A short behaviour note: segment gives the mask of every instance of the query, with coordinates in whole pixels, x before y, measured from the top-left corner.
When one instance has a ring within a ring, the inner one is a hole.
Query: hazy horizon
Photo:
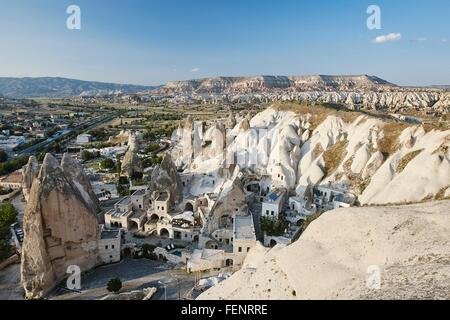
[[[450,22],[446,16],[450,9],[450,3],[445,0],[420,1],[382,0],[374,2],[365,0],[311,1],[286,0],[282,1],[189,1],[171,0],[133,1],[125,4],[103,0],[95,1],[58,1],[44,0],[32,6],[25,0],[0,0],[0,34],[8,49],[0,51],[0,68],[3,77],[60,77],[90,81],[156,86],[172,81],[224,76],[289,75],[345,75],[364,74],[373,75],[402,86],[450,85],[450,42]],[[70,30],[66,28],[67,7],[74,4],[81,9],[81,30]],[[381,30],[367,29],[367,7],[374,4],[381,8]]]

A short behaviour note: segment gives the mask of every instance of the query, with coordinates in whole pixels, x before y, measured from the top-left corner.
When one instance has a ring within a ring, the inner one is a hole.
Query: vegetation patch
[[[273,219],[265,217],[264,216],[261,220],[261,230],[267,234],[269,236],[282,236],[288,226],[287,222],[285,220],[279,219]]]
[[[319,143],[317,143],[312,152],[312,155],[313,159],[317,159],[318,157],[324,153],[324,150],[321,144]]]
[[[402,157],[399,162],[397,166],[396,172],[399,174],[399,173],[403,172],[403,171],[411,161],[421,153],[424,149],[420,149],[409,153]]]
[[[311,116],[310,122],[311,126],[311,130],[316,129],[327,117],[331,116],[335,116],[340,118],[347,123],[351,123],[357,119],[362,114],[348,109],[344,106],[346,105],[329,103],[317,102],[278,102],[272,106],[275,110],[280,111],[289,111],[294,112],[300,115],[310,114]]]
[[[327,177],[333,173],[339,166],[345,157],[346,155],[346,149],[348,144],[348,140],[343,140],[338,142],[330,148],[325,151],[323,155],[324,157],[326,168],[327,173]]]
[[[408,127],[408,125],[400,123],[391,122],[384,125],[383,130],[383,138],[379,141],[378,146],[380,153],[381,151],[386,158],[397,150],[399,149],[399,137],[402,132]]]

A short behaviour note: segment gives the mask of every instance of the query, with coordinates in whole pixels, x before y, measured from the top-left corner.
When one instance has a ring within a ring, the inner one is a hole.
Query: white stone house
[[[83,145],[81,144],[86,144],[92,142],[93,139],[92,135],[88,134],[81,134],[79,135],[78,135],[76,140],[76,144]]]
[[[115,229],[113,230],[105,229],[102,224],[101,229],[100,238],[98,242],[99,257],[104,264],[108,264],[118,262],[121,260],[121,245],[122,241],[121,236],[121,229]]]
[[[269,193],[262,201],[262,207],[261,216],[274,219],[277,219],[282,211],[285,201],[285,197],[288,191],[284,189],[279,189]]]
[[[257,243],[255,231],[252,214],[247,216],[236,216],[234,220],[233,231],[233,256],[232,261],[226,261],[226,265],[242,265],[248,253]]]

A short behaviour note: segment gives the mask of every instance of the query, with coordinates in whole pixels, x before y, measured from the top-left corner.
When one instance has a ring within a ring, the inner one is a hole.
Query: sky
[[[17,77],[58,76],[85,80],[148,85],[158,85],[169,81],[218,76],[341,74],[364,74],[375,75],[399,85],[450,85],[450,0],[309,0],[98,0],[0,0],[0,75]],[[69,16],[66,11],[69,5],[78,5],[81,13],[81,30],[69,30],[65,24]],[[369,5],[377,5],[381,11],[381,29],[370,30],[367,26]]]

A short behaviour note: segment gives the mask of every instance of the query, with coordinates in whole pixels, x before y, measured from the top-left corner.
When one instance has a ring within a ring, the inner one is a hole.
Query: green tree
[[[109,292],[113,292],[116,293],[121,290],[122,287],[122,283],[120,279],[118,278],[113,278],[109,280],[107,284],[107,289]]]
[[[13,205],[9,203],[7,203],[0,206],[0,238],[4,238],[9,233],[9,229],[10,225],[16,222],[17,216],[17,211]]]
[[[0,262],[8,258],[12,255],[13,251],[10,245],[4,240],[0,239]]]
[[[95,158],[96,156],[97,155],[92,152],[86,151],[88,150],[83,150],[80,155],[81,159],[85,161],[91,160]]]
[[[4,151],[6,150],[0,149],[0,162],[4,162],[8,160],[8,156],[6,152]]]
[[[115,167],[115,163],[112,159],[108,158],[104,158],[100,163],[100,168],[105,170],[109,169],[113,169]]]

